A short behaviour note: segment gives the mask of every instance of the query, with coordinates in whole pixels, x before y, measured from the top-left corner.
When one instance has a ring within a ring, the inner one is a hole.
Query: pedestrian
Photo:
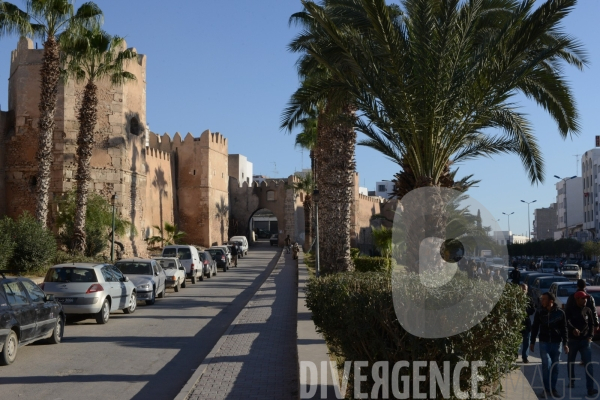
[[[513,268],[514,268],[511,272],[512,283],[517,285],[520,284],[521,274],[519,270],[517,269],[516,262],[513,262]]]
[[[577,291],[574,295],[576,306],[567,309],[566,314],[568,330],[568,346],[570,350],[568,357],[569,387],[575,388],[574,365],[577,352],[581,353],[581,357],[585,367],[586,377],[586,385],[588,396],[592,396],[598,393],[598,390],[594,388],[593,369],[593,364],[591,361],[591,344],[594,334],[594,327],[592,314],[596,314],[590,308],[586,306],[589,295],[584,291]]]
[[[297,242],[293,245],[292,249],[293,255],[293,259],[296,260],[298,259],[299,247],[298,243]]]
[[[527,296],[528,286],[524,283],[519,285],[527,297],[528,301],[528,304],[526,308],[526,312],[527,314],[524,320],[524,328],[521,332],[522,336],[522,343],[521,354],[523,363],[529,363],[528,357],[530,340],[531,333],[531,329],[532,325],[530,316],[535,313],[535,309],[534,304],[530,296]]]
[[[575,299],[575,294],[572,294],[568,297],[565,308],[566,311],[572,308],[576,308],[577,306]],[[586,287],[587,285],[585,280],[579,279],[577,282],[577,290],[575,293],[582,291],[587,294]],[[590,308],[590,310],[596,310],[596,306],[594,298],[591,296],[587,297],[586,307]],[[599,329],[600,323],[596,312],[593,312],[592,315],[594,328],[594,332],[597,332]]]
[[[482,279],[486,282],[493,283],[494,279],[494,278],[491,272],[491,269],[487,268],[486,268],[485,272],[482,277]]]
[[[291,248],[291,240],[289,235],[286,236],[285,243],[286,251],[289,255]]]
[[[546,292],[541,297],[541,307],[535,313],[531,331],[530,346],[530,351],[534,351],[538,334],[539,332],[540,356],[542,363],[542,374],[544,390],[539,397],[544,398],[549,394],[557,398],[561,397],[556,388],[561,350],[561,343],[566,354],[570,353],[567,343],[567,326],[565,313],[555,303],[555,297],[552,293]]]
[[[501,274],[501,270],[502,269],[498,268],[493,276],[495,282],[504,284],[506,281],[505,276],[504,278]]]
[[[237,244],[235,243],[234,242],[231,249],[232,261],[235,267],[239,266],[238,265],[238,260],[239,248]]]
[[[518,264],[516,260],[517,259],[513,259],[512,263],[512,267],[515,269],[517,269]]]

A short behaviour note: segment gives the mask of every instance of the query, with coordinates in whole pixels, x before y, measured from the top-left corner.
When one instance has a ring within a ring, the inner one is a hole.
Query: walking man
[[[235,267],[237,267],[238,261],[238,245],[235,243],[234,242],[231,249],[232,261]]]
[[[598,393],[598,390],[594,388],[593,369],[593,363],[591,363],[591,342],[594,336],[593,313],[591,309],[586,306],[589,295],[584,291],[577,291],[574,295],[576,306],[568,309],[566,314],[568,330],[568,344],[570,351],[568,355],[568,369],[570,382],[569,387],[575,388],[574,366],[577,353],[581,353],[581,357],[585,367],[586,379],[586,385],[588,396],[592,396]]]
[[[555,296],[549,292],[545,292],[541,297],[541,303],[542,307],[535,312],[534,320],[532,326],[530,351],[534,351],[536,340],[539,332],[540,355],[542,363],[542,375],[544,387],[544,391],[540,394],[540,398],[546,398],[549,393],[556,398],[561,397],[556,388],[558,376],[559,360],[561,352],[561,343],[566,354],[570,353],[567,343],[567,326],[565,313],[555,305]]]
[[[527,296],[528,300],[528,304],[526,310],[527,315],[524,320],[524,328],[521,332],[522,336],[522,363],[529,363],[528,357],[530,341],[531,331],[532,325],[530,317],[532,315],[535,313],[535,309],[534,304],[530,296]],[[520,286],[524,293],[527,295],[528,285],[523,283]]]
[[[577,309],[577,306],[575,298],[575,294],[572,294],[568,297],[565,308],[566,312],[571,308]],[[586,287],[586,281],[580,278],[577,282],[577,289],[576,293],[581,291],[587,294]],[[592,296],[588,296],[586,300],[585,306],[592,310],[596,310],[595,300]],[[598,331],[600,325],[597,314],[596,312],[592,312],[593,323],[594,327],[594,332]]]
[[[517,267],[516,262],[513,262],[513,269],[511,272],[512,283],[518,285],[520,284],[521,274]]]

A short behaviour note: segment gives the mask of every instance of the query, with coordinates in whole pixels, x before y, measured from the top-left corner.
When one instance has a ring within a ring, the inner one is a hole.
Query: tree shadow
[[[168,197],[168,193],[166,189],[168,185],[165,176],[165,171],[161,168],[163,167],[159,167],[154,169],[154,177],[152,181],[152,186],[158,189],[159,195],[159,216],[161,231],[160,230],[161,236],[164,240],[163,233],[164,226],[163,207],[163,196],[164,198]]]
[[[217,211],[216,213],[216,217],[220,222],[221,243],[225,243],[225,225],[228,224],[229,214],[229,206],[225,202],[225,198],[221,195],[220,202],[216,202],[216,207]]]

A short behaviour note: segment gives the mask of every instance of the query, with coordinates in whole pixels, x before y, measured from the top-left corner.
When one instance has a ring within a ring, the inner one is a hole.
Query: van
[[[241,249],[243,255],[247,255],[248,253],[248,242],[246,237],[244,236],[234,236],[229,239],[229,242],[233,242],[237,241],[242,243]]]
[[[192,284],[195,284],[197,279],[201,281],[208,272],[205,268],[206,267],[201,260],[198,251],[194,246],[186,245],[171,245],[163,247],[162,257],[177,257],[186,270],[186,276],[190,279]]]

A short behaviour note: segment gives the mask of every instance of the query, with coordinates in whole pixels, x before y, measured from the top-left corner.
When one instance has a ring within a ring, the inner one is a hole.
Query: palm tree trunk
[[[76,176],[77,186],[77,191],[76,208],[74,226],[74,250],[80,252],[85,251],[85,228],[88,192],[91,178],[90,164],[94,143],[94,131],[96,126],[97,116],[97,87],[91,79],[85,87],[81,106],[78,117],[79,125],[80,123],[77,141],[77,172]]]
[[[313,228],[312,225],[312,212],[313,208],[312,201],[312,195],[307,193],[305,199],[303,203],[304,212],[305,232],[305,239],[303,248],[305,252],[308,251],[312,243],[313,238],[312,233]]]
[[[353,113],[350,106],[346,106],[342,116],[329,116],[328,107],[319,117],[317,141],[315,156],[319,169],[317,179],[317,185],[320,193],[319,208],[319,241],[320,263],[322,270],[325,274],[353,270],[353,266],[350,254],[350,243],[351,213],[353,202],[353,192],[355,165],[354,155],[356,140],[356,135],[352,123]]]
[[[60,72],[59,47],[54,36],[50,36],[44,44],[44,48],[43,61],[41,71],[41,93],[39,106],[40,116],[38,125],[39,131],[39,140],[37,156],[38,162],[36,218],[45,228],[47,225],[49,205],[49,195],[51,175],[51,168],[53,160],[52,152],[53,144],[53,133],[55,125],[55,115],[57,100],[57,95]]]

